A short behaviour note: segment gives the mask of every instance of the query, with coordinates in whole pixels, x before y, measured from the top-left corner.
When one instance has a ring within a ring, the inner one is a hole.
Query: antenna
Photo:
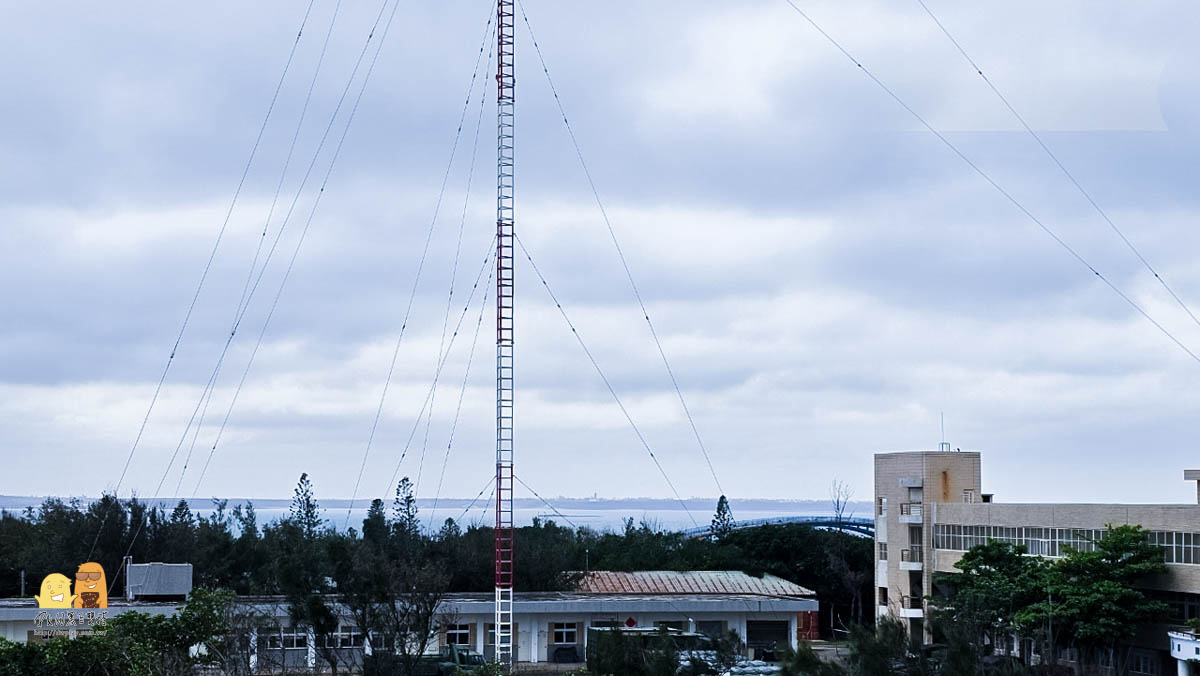
[[[515,18],[514,0],[497,0],[497,140],[496,305],[497,319],[496,368],[496,449],[494,555],[495,577],[495,658],[509,669],[513,661],[513,556],[514,536],[513,509],[513,430],[514,372],[513,350],[514,308],[514,97],[515,87],[514,64]]]
[[[940,412],[941,441],[939,444],[939,452],[949,452],[951,449],[950,445],[946,440],[945,433],[944,412]]]

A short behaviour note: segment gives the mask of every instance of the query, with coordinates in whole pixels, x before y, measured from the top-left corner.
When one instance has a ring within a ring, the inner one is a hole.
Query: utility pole
[[[496,449],[494,554],[495,576],[495,658],[508,668],[514,662],[513,617],[513,560],[514,556],[513,491],[513,406],[514,384],[513,341],[514,317],[514,98],[514,84],[515,0],[497,0],[497,182],[496,287],[497,336],[496,349]]]

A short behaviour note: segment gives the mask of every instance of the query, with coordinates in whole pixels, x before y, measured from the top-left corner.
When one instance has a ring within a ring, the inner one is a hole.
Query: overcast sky
[[[983,451],[984,490],[1004,501],[1193,501],[1181,470],[1196,466],[1200,367],[979,177],[782,1],[573,3],[528,0],[526,9],[600,194],[725,492],[734,497],[824,498],[836,478],[869,501],[873,452],[937,447],[941,412],[951,446]],[[307,2],[12,3],[0,28],[0,197],[0,494],[92,495],[115,489],[292,47]],[[480,92],[494,81],[479,74],[436,222],[432,218],[490,11],[487,0],[400,4],[337,163],[198,494],[287,497],[304,470],[324,498],[351,495],[431,222],[436,226],[359,496],[385,496],[411,432],[416,432],[398,473],[420,478],[419,495],[435,495],[480,308],[475,295],[441,376],[428,435],[416,418],[434,376],[453,273],[452,332],[494,234],[495,107],[485,102],[472,188],[467,194]],[[1197,162],[1200,141],[1195,2],[926,2],[1181,297],[1200,310]],[[120,494],[191,494],[291,257],[381,31],[377,32],[305,188],[296,193],[379,10],[379,0],[349,0],[341,6],[267,234],[264,256],[300,194],[226,358],[197,441],[180,441],[229,332],[335,8],[332,0],[316,0],[259,149]],[[522,24],[518,30],[517,229],[682,496],[716,496],[717,489],[679,405]],[[1200,351],[1200,332],[975,74],[916,1],[795,0],[819,25],[1192,351]],[[524,260],[518,270],[517,474],[543,495],[670,496],[671,492]],[[471,498],[489,481],[494,455],[494,338],[489,305],[484,314],[441,494]]]

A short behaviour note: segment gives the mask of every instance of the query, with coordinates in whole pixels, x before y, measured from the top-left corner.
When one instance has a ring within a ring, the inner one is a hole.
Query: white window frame
[[[308,630],[306,626],[292,626],[281,628],[276,636],[280,641],[281,648],[285,650],[304,649],[308,649]],[[269,639],[268,643],[269,647],[271,642]]]
[[[552,645],[578,645],[578,628],[576,623],[572,622],[556,622],[551,624]]]

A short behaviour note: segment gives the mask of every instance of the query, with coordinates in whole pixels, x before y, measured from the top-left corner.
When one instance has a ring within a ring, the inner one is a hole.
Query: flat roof
[[[975,450],[953,450],[949,451],[929,450],[917,450],[886,451],[874,453],[875,457],[901,456],[912,455],[945,456],[980,456],[982,452]]]

